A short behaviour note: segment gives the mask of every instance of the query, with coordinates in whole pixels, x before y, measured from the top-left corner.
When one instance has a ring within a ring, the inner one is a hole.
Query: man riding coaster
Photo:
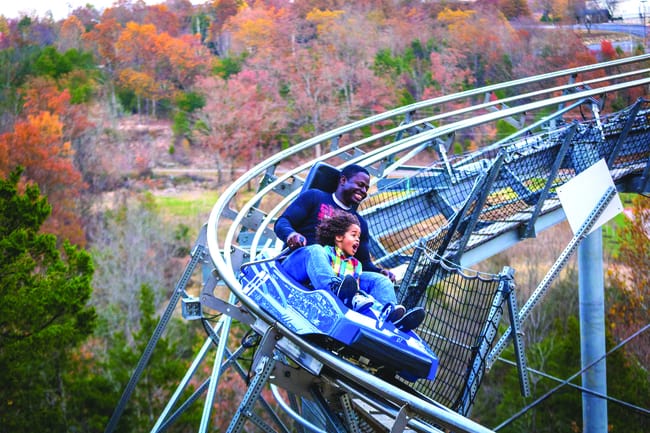
[[[287,208],[275,223],[275,233],[291,251],[282,264],[283,269],[298,282],[311,285],[316,289],[330,290],[347,302],[347,306],[351,308],[372,302],[374,308],[381,309],[386,305],[391,305],[393,309],[388,318],[397,328],[405,332],[414,329],[421,324],[426,314],[422,307],[417,307],[406,312],[402,305],[397,304],[394,285],[395,277],[389,270],[378,267],[372,262],[369,251],[369,234],[367,222],[358,214],[356,208],[366,198],[370,180],[370,175],[366,169],[358,165],[347,165],[341,172],[335,192],[330,194],[319,189],[309,189],[301,193]],[[317,227],[324,219],[332,217],[340,212],[346,212],[355,216],[359,223],[359,242],[354,257],[361,263],[362,269],[358,279],[359,294],[356,287],[357,281],[341,277],[334,272],[330,258],[323,247],[317,243]],[[353,306],[354,295],[370,295],[365,300],[358,296]]]

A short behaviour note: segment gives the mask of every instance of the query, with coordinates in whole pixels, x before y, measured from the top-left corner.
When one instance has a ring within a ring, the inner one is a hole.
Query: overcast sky
[[[101,10],[112,5],[115,0],[0,0],[0,15],[10,18],[18,17],[20,12],[25,12],[29,13],[34,12],[39,16],[43,16],[49,11],[51,11],[55,20],[59,20],[68,16],[70,12],[78,7],[82,7],[87,4],[92,4],[96,9]],[[616,11],[617,15],[622,15],[627,18],[632,15],[636,15],[643,10],[644,5],[646,8],[646,12],[650,17],[650,0],[645,1],[641,0],[620,0]],[[164,3],[164,0],[144,0],[148,4],[155,4]],[[197,4],[208,0],[193,0],[192,3]],[[604,0],[599,3],[604,4]]]
[[[28,15],[35,11],[38,16],[45,16],[48,10],[51,11],[55,20],[58,20],[67,17],[71,11],[79,7],[83,7],[87,4],[92,4],[96,9],[100,10],[111,5],[114,0],[0,0],[0,13],[6,17],[11,18],[19,17],[20,12],[26,12]]]
[[[111,6],[116,0],[0,0],[0,15],[10,18],[14,18],[19,16],[21,12],[26,12],[30,14],[34,12],[39,16],[43,17],[50,10],[55,20],[59,20],[68,16],[70,12],[79,7],[83,7],[87,4],[91,4],[99,11]],[[143,0],[148,4],[159,4],[164,3],[164,0]],[[206,0],[191,0],[191,3],[196,4],[208,1]]]

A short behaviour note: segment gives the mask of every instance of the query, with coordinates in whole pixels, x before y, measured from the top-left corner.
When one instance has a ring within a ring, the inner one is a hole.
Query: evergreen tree
[[[19,182],[22,170],[17,168],[7,179],[0,179],[0,372],[0,432],[54,432],[69,431],[67,419],[73,415],[66,402],[68,392],[67,381],[73,350],[92,333],[95,322],[95,310],[86,304],[90,296],[93,267],[90,255],[64,240],[62,250],[57,249],[57,236],[38,232],[41,226],[52,210],[36,185],[26,185],[23,193],[19,193]]]
[[[148,431],[165,407],[186,371],[188,363],[200,343],[204,334],[202,329],[188,328],[187,323],[174,318],[169,323],[165,333],[156,343],[155,349],[140,378],[134,392],[126,403],[125,410],[120,419],[116,431]],[[106,361],[101,362],[101,370],[95,371],[98,376],[103,375],[112,379],[111,395],[106,395],[105,400],[112,399],[113,409],[117,404],[125,386],[133,373],[160,319],[156,314],[154,290],[144,283],[140,288],[139,297],[139,307],[141,314],[138,331],[133,334],[134,344],[129,344],[124,333],[120,332],[110,336],[107,345]],[[202,411],[202,404],[193,404],[173,422],[174,431],[191,431],[192,427],[198,425]],[[195,389],[190,385],[181,396],[181,401],[186,400]]]

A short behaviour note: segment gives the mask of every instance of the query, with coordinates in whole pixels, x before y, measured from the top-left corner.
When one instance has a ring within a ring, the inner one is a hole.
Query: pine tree
[[[19,185],[22,169],[16,169],[5,179],[0,179],[0,372],[0,432],[44,432],[69,431],[66,419],[71,415],[65,403],[68,391],[65,378],[69,372],[72,351],[92,333],[95,322],[95,310],[86,305],[90,296],[93,267],[90,255],[64,240],[62,250],[57,249],[57,236],[38,232],[41,226],[52,210],[36,185],[26,185],[22,194]]]

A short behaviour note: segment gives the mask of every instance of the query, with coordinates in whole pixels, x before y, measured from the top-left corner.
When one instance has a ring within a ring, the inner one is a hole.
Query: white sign
[[[614,187],[614,183],[605,160],[601,160],[576,176],[564,184],[557,188],[557,193],[572,231],[575,235],[589,215],[595,208],[610,186]],[[596,221],[589,233],[593,231],[623,211],[623,205],[617,192],[604,211]]]

